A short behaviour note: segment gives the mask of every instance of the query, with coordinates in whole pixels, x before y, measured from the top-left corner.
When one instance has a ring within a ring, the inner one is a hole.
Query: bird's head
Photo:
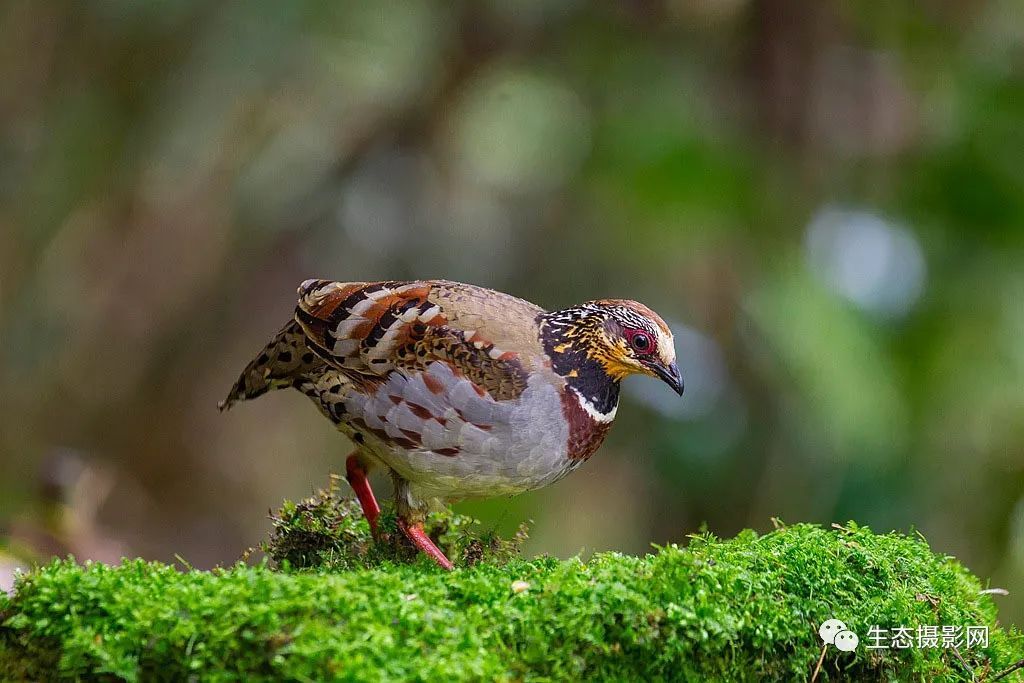
[[[602,299],[546,315],[545,344],[557,371],[564,376],[571,378],[585,366],[597,364],[609,378],[617,382],[632,374],[643,374],[661,379],[679,394],[683,393],[683,381],[677,365],[672,333],[661,317],[645,305],[632,300]]]

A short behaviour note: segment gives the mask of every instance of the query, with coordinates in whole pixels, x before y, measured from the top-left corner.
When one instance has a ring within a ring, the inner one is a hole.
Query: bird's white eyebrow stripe
[[[657,336],[658,344],[658,356],[665,362],[670,363],[675,361],[676,355],[673,336],[659,332]]]

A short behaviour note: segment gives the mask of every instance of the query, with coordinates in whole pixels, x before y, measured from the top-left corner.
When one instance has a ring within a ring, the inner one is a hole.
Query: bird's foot
[[[422,523],[411,523],[403,519],[399,518],[397,522],[400,529],[418,549],[435,561],[438,565],[445,569],[450,571],[454,569],[453,564],[435,544],[425,532]]]
[[[380,507],[376,500],[368,479],[366,469],[358,455],[354,454],[348,457],[346,461],[346,478],[355,493],[370,527],[373,538],[378,541],[378,520],[381,512]]]

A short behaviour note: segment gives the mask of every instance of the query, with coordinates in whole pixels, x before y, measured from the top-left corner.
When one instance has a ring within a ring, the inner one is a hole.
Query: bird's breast
[[[613,421],[617,410],[617,403],[606,413],[598,413],[584,397],[570,387],[561,395],[561,408],[568,430],[566,449],[567,457],[576,464],[587,460],[602,444]]]

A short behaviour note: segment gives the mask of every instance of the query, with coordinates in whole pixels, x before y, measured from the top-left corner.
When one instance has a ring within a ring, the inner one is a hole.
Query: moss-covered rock
[[[60,676],[120,680],[495,680],[611,679],[618,680],[779,680],[816,679],[991,681],[1024,654],[1020,633],[997,627],[995,606],[978,581],[953,559],[932,553],[921,539],[895,534],[879,535],[853,525],[835,530],[799,524],[762,535],[747,532],[725,542],[706,535],[694,537],[687,548],[669,546],[643,558],[601,553],[588,562],[547,559],[482,562],[447,574],[423,560],[341,570],[278,571],[265,564],[210,571],[180,571],[168,565],[132,560],[115,567],[58,560],[20,579],[13,597],[0,600],[0,676],[5,680],[45,680]],[[870,627],[942,625],[990,627],[988,646],[894,650],[867,650],[865,636]],[[823,620],[840,617],[863,641],[854,653],[824,648],[816,630]]]

